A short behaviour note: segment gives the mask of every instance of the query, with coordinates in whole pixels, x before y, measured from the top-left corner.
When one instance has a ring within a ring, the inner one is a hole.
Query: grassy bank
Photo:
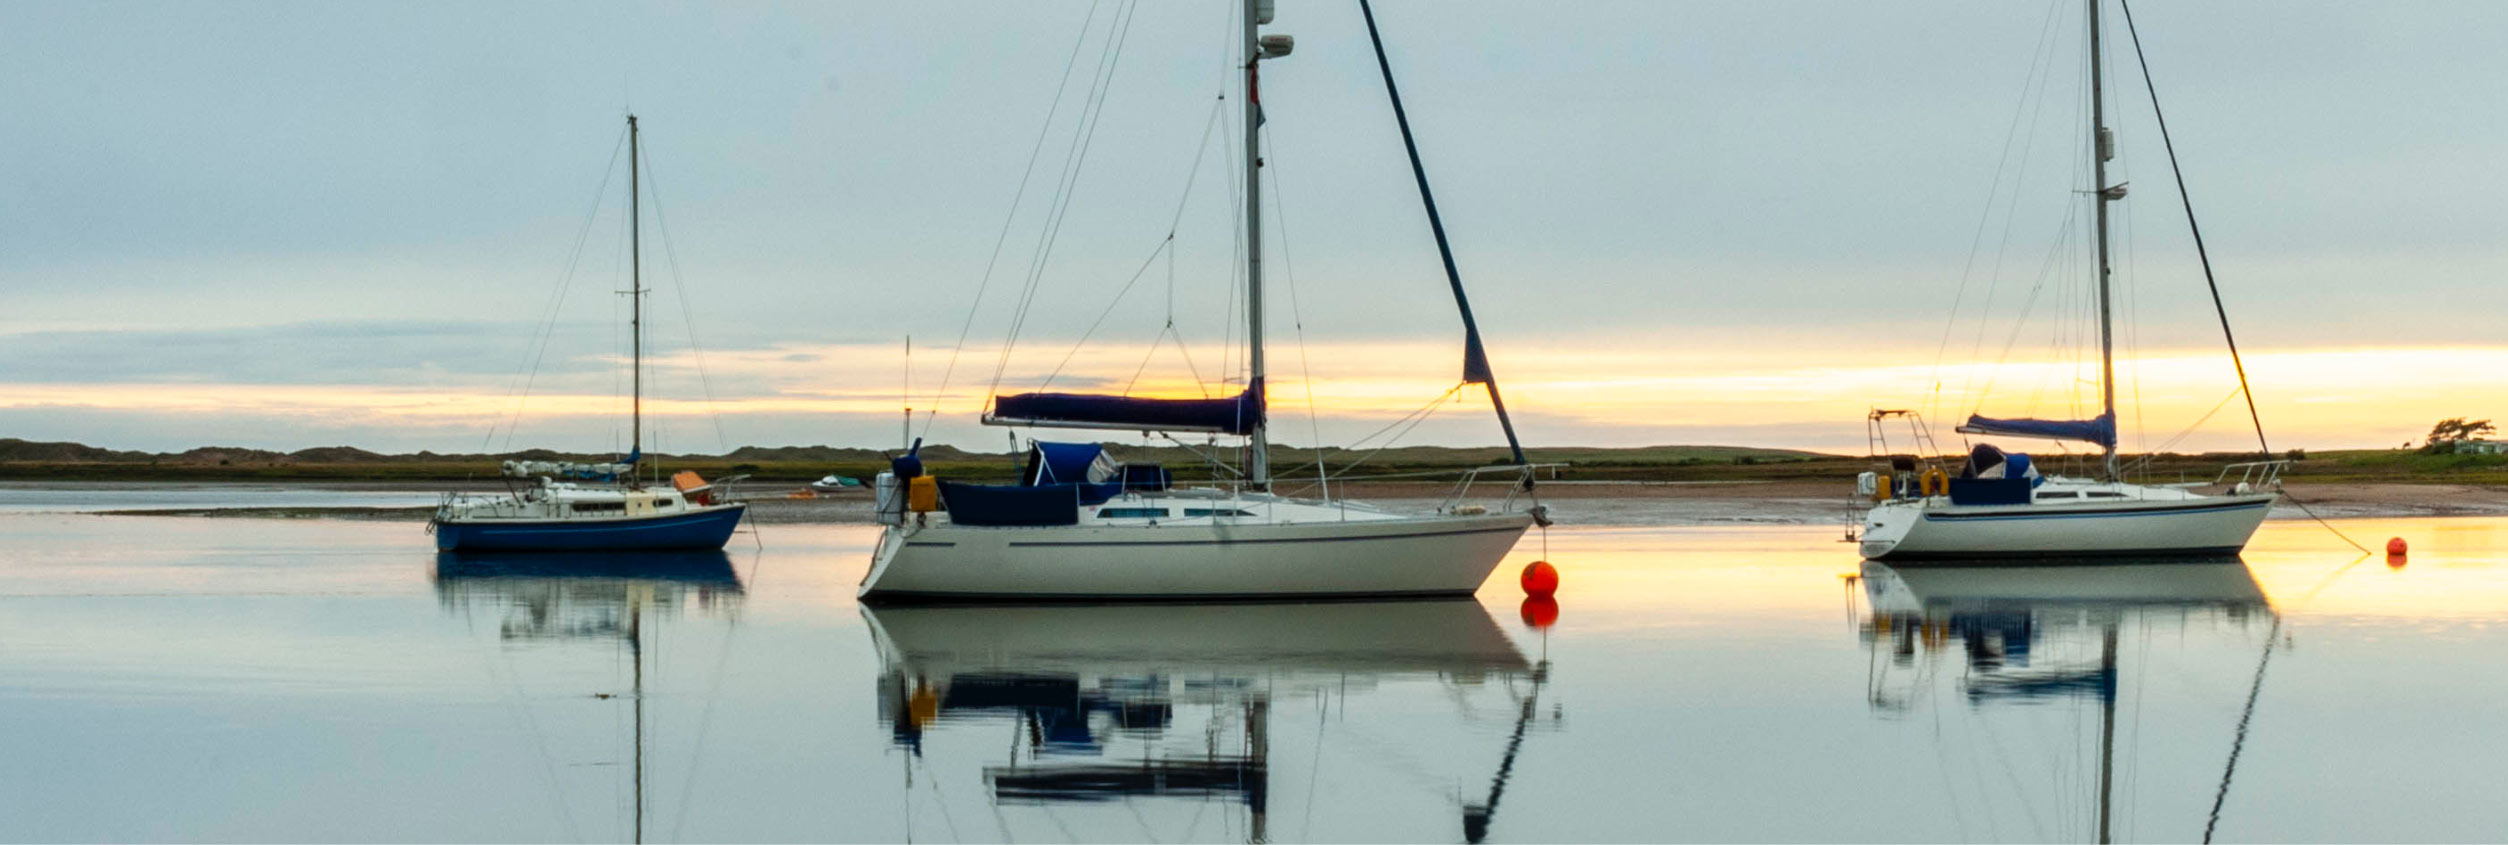
[[[576,455],[540,450],[503,454],[441,455],[384,455],[346,447],[329,447],[289,452],[209,447],[178,453],[119,452],[80,445],[0,439],[0,480],[151,481],[449,482],[493,478],[503,459],[609,461],[610,455]],[[1840,480],[1872,467],[1868,459],[1799,451],[1715,446],[1659,446],[1626,448],[1562,447],[1528,449],[1535,462],[1568,464],[1554,471],[1557,479],[1571,481],[1781,481]],[[2289,479],[2317,483],[2415,483],[2508,485],[2508,456],[2432,455],[2393,450],[2309,452],[2290,469]],[[744,473],[761,482],[802,484],[831,473],[865,479],[886,468],[887,455],[879,450],[821,447],[745,447],[725,455],[664,455],[653,458],[668,470],[689,469],[712,478]],[[1373,452],[1276,447],[1271,451],[1276,475],[1312,478],[1319,459],[1340,478],[1440,474],[1509,461],[1504,448],[1410,447]],[[1008,480],[1015,475],[1019,456],[935,446],[924,451],[926,468],[939,475],[968,480]],[[1163,462],[1182,480],[1207,480],[1226,475],[1203,456],[1183,447],[1110,446],[1119,460]],[[2248,454],[2161,455],[2148,463],[2147,481],[2209,480],[2227,463],[2253,459]],[[2039,463],[2051,472],[2088,473],[2096,470],[2089,459],[2041,453]],[[1214,453],[1234,462],[1233,449]]]

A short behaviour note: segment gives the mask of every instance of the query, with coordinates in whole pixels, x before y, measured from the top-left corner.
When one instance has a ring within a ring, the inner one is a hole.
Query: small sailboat
[[[946,482],[924,475],[914,447],[874,482],[885,530],[859,591],[864,599],[1178,599],[1451,596],[1475,592],[1526,530],[1547,516],[1532,494],[1532,471],[1508,419],[1434,207],[1380,42],[1376,51],[1465,328],[1463,382],[1487,385],[1515,463],[1471,470],[1458,492],[1481,473],[1513,475],[1510,493],[1496,508],[1462,503],[1459,493],[1431,513],[1402,513],[1344,500],[1302,499],[1275,495],[1266,439],[1260,113],[1255,85],[1258,64],[1291,52],[1289,36],[1258,34],[1271,15],[1267,0],[1242,3],[1244,252],[1247,385],[1239,394],[1201,400],[1042,392],[997,396],[983,422],[994,425],[1194,433],[1245,438],[1243,481],[1223,488],[1179,489],[1161,465],[1115,462],[1100,444],[1037,442],[1029,446],[1023,477],[1015,486]]]
[[[2129,484],[2118,457],[2113,315],[2110,306],[2109,204],[2124,198],[2127,186],[2107,184],[2107,162],[2114,157],[2113,137],[2105,122],[2101,88],[2100,0],[2088,0],[2090,167],[2094,189],[2086,192],[2095,210],[2097,303],[2102,413],[2086,420],[1997,419],[1974,414],[1955,430],[1962,434],[2087,442],[2104,450],[2096,478],[2043,475],[2026,454],[2009,454],[1990,444],[1976,444],[1954,472],[1941,461],[1894,455],[1889,472],[1865,472],[1858,480],[1858,495],[1873,502],[1860,529],[1860,551],[1866,559],[1894,561],[1973,558],[2234,555],[2243,549],[2279,495],[2279,478],[2288,461],[2266,460],[2231,465],[2210,483]],[[1916,446],[1936,452],[1921,417],[1911,410],[1875,409],[1867,420],[1876,444],[1886,444],[1886,427],[1902,421],[1912,427]]]
[[[500,472],[510,485],[507,494],[447,495],[428,525],[440,551],[608,551],[718,549],[726,543],[745,514],[746,504],[732,500],[693,472],[679,471],[668,484],[641,481],[642,289],[640,275],[639,132],[635,115],[627,116],[630,175],[630,284],[632,353],[631,451],[620,462],[504,461]]]

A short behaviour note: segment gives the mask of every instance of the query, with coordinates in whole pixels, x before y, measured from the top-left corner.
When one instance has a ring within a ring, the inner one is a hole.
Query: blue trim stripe
[[[1230,538],[1217,538],[1209,540],[1162,541],[1011,542],[1007,546],[1018,547],[1047,546],[1054,547],[1083,547],[1199,546],[1288,543],[1349,542],[1437,537],[1506,532],[1523,533],[1530,526],[1518,527],[1499,527],[1448,531],[1390,534],[1347,537],[1279,538],[1248,539]]]
[[[2195,514],[2213,514],[2271,507],[2270,500],[2250,503],[2139,510],[2108,510],[2068,513],[2043,513],[1938,514],[1927,512],[1921,517],[1928,521],[1998,521],[2064,519],[2096,519]]]

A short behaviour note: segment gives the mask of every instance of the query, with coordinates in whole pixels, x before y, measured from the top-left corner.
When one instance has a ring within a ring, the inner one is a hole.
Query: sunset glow
[[[1923,410],[1941,427],[1973,410],[2003,416],[2095,414],[2095,368],[2079,379],[2073,365],[1960,363],[1936,368],[1919,364],[1825,365],[1829,350],[1699,354],[1631,351],[1596,353],[1561,349],[1514,352],[1497,358],[1502,383],[1530,444],[1641,445],[1693,441],[1696,429],[1765,429],[1769,434],[1724,436],[1718,443],[1852,452],[1863,446],[1862,416],[1873,406]],[[173,415],[254,415],[299,420],[311,425],[392,425],[444,432],[448,449],[520,415],[524,430],[560,436],[581,426],[612,426],[626,399],[577,384],[517,399],[509,386],[477,385],[419,388],[378,385],[171,384],[18,384],[0,384],[0,408],[117,411]],[[2508,347],[2261,350],[2246,357],[2268,433],[2278,448],[2389,448],[2419,435],[2436,418],[2497,413],[2483,404],[2508,366]],[[670,394],[644,400],[646,416],[660,421],[792,417],[866,421],[894,420],[907,400],[867,385],[898,381],[896,349],[830,345],[712,354],[701,384],[693,355],[647,360],[648,378]],[[1303,441],[1309,391],[1324,441],[1360,436],[1447,393],[1458,359],[1450,347],[1426,343],[1310,346],[1311,381],[1292,370],[1273,376],[1274,426]],[[2119,366],[2126,449],[2157,448],[2208,415],[2210,419],[2168,448],[2178,451],[2246,448],[2252,442],[2225,355],[2171,352]],[[1049,385],[1040,374],[1005,376],[1000,390],[1099,390],[1149,396],[1203,396],[1240,387],[1192,380],[1173,351],[1111,345],[1077,355]],[[995,351],[970,349],[943,394],[931,359],[919,360],[912,405],[925,414],[939,398],[939,432],[967,432],[987,394]],[[1498,443],[1495,425],[1455,424],[1421,440],[1450,446]],[[1468,387],[1439,416],[1468,421],[1486,407],[1485,392]],[[1205,374],[1219,361],[1216,349],[1197,353]],[[795,355],[825,362],[795,366]],[[1962,389],[1986,397],[1972,404]]]

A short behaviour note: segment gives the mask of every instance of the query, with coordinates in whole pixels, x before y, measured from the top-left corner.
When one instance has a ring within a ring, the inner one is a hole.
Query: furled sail
[[[1237,396],[1208,399],[1161,399],[1077,393],[1029,393],[995,397],[992,412],[983,419],[986,424],[1108,429],[1210,432],[1237,435],[1249,435],[1262,422],[1265,408],[1262,382],[1258,380]]]
[[[2106,414],[2086,420],[1992,419],[1972,414],[1968,421],[1956,429],[1959,433],[2024,437],[2045,439],[2086,441],[2112,450],[2117,441],[2113,415]]]

